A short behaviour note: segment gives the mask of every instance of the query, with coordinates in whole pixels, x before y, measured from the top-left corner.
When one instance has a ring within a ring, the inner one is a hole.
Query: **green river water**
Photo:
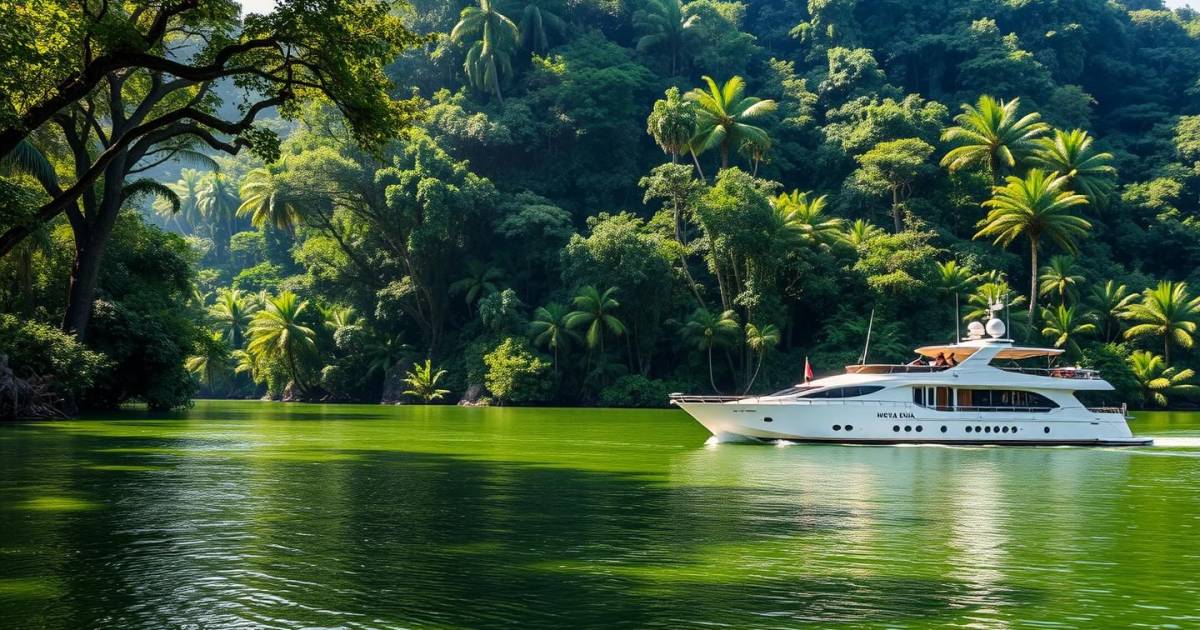
[[[706,445],[705,431],[678,411],[300,405],[257,402],[201,402],[191,411],[0,426],[0,628],[647,628],[940,627],[1017,628],[1200,627],[1200,413],[1139,413],[1134,433],[1156,437],[1157,446],[1131,449]]]

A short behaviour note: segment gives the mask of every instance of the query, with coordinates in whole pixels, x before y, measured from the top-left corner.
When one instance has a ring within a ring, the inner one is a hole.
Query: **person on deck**
[[[933,364],[933,367],[948,367],[949,365],[946,358],[944,353],[939,353],[936,358]]]

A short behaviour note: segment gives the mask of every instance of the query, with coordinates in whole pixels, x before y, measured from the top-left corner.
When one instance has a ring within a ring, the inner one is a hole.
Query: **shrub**
[[[640,374],[621,376],[613,384],[601,391],[600,400],[603,405],[615,407],[668,407],[668,398],[670,391],[670,386],[664,381],[656,379],[650,379]]]
[[[1105,344],[1092,344],[1084,348],[1079,363],[1081,367],[1098,370],[1103,378],[1113,385],[1115,392],[1079,392],[1078,397],[1086,404],[1103,404],[1118,401],[1137,405],[1141,400],[1141,388],[1128,362],[1129,350],[1124,344],[1109,343]]]
[[[484,382],[488,390],[502,403],[537,402],[547,400],[553,391],[553,385],[550,362],[543,359],[530,351],[525,341],[509,337],[483,358],[487,369]]]
[[[106,356],[89,350],[73,336],[51,326],[31,321],[23,321],[13,316],[0,314],[0,354],[8,355],[9,365],[16,377],[27,377],[33,375],[52,378],[56,394],[73,400],[83,394],[93,383],[98,375],[107,365]]]

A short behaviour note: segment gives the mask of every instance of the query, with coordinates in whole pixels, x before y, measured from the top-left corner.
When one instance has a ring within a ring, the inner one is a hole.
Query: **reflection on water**
[[[1139,416],[1134,431],[1159,437],[1158,447],[1139,449],[1078,449],[704,445],[706,435],[678,412],[417,408],[202,403],[191,413],[0,427],[0,627],[271,627],[557,628],[798,627],[806,624],[881,627],[1079,627],[1200,624],[1200,461],[1200,415],[1168,414]]]

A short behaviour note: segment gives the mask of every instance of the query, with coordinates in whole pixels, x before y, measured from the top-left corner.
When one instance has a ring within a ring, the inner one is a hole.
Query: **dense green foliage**
[[[1066,360],[1101,366],[1124,400],[1152,404],[1186,402],[1200,308],[1200,16],[1149,2],[916,2],[674,0],[450,3],[416,0],[410,28],[435,37],[427,49],[403,53],[387,72],[428,102],[423,118],[393,141],[366,143],[354,118],[328,104],[294,109],[276,160],[245,156],[185,167],[146,189],[161,200],[128,199],[169,229],[185,234],[196,258],[197,323],[214,334],[177,335],[193,347],[189,368],[209,394],[396,401],[432,398],[430,380],[443,369],[447,400],[660,405],[667,390],[762,391],[796,382],[807,355],[821,373],[858,360],[873,312],[871,360],[902,360],[914,345],[953,339],[957,324],[986,316],[990,305],[1002,301],[1018,340],[1066,348]],[[29,261],[60,256],[31,240],[3,258],[4,308],[33,316]],[[16,189],[4,219],[29,215],[37,163],[12,157],[3,184]]]

